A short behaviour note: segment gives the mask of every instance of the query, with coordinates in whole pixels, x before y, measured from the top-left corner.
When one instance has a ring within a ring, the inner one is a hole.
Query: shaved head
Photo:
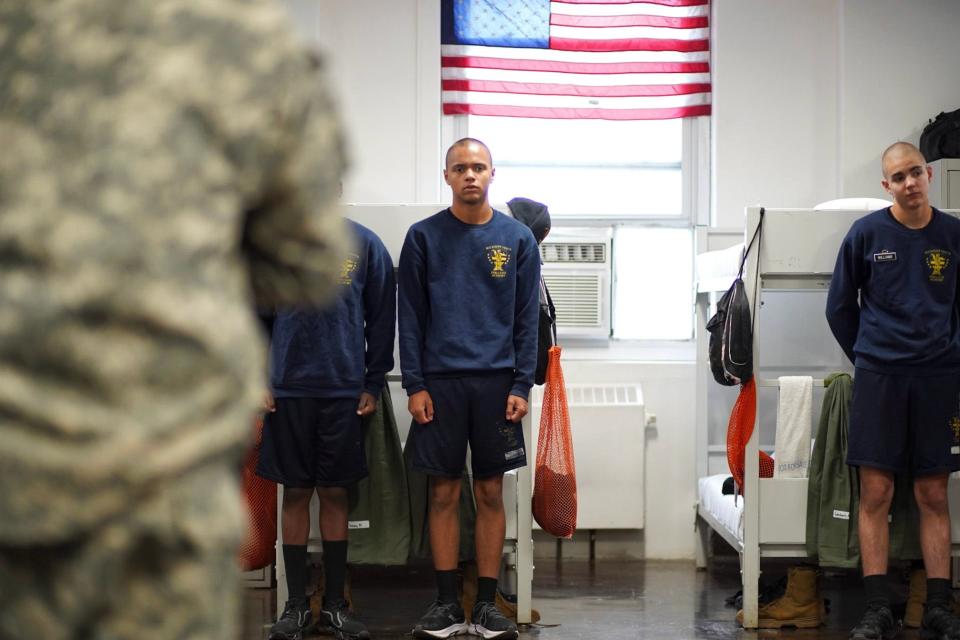
[[[452,144],[446,153],[445,160],[445,167],[449,168],[450,164],[450,159],[453,151],[458,148],[473,144],[480,146],[486,153],[490,164],[492,167],[492,155],[487,145],[480,140],[467,137],[469,138],[463,138]]]
[[[887,161],[888,157],[894,155],[898,156],[916,154],[920,159],[922,164],[926,165],[926,161],[922,154],[916,146],[908,142],[898,141],[888,147],[883,153],[881,157],[881,170],[884,178],[889,178],[887,167]]]

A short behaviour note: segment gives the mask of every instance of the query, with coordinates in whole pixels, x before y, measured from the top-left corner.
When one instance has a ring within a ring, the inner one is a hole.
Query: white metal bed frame
[[[716,532],[740,553],[743,596],[743,627],[754,630],[758,625],[758,584],[761,557],[807,557],[805,542],[807,479],[760,478],[758,457],[760,426],[757,422],[746,446],[743,506],[743,540],[739,539],[736,531],[730,531],[699,505],[697,509],[697,567],[706,567],[710,531]],[[743,277],[751,308],[756,310],[757,299],[764,289],[803,290],[828,288],[841,242],[855,220],[866,215],[868,211],[832,211],[801,209],[765,209],[761,245],[748,255]],[[704,332],[711,290],[697,291],[698,340],[697,405],[697,478],[708,474],[709,442],[706,390],[711,381],[707,364],[707,341]],[[730,246],[738,241],[750,240],[760,221],[760,206],[746,209],[746,224],[742,235],[727,230],[701,231],[699,238],[707,250]],[[960,492],[955,488],[960,481],[951,477],[950,505],[954,557],[960,554]],[[759,337],[761,332],[760,314],[756,314],[753,336],[754,372],[760,373]],[[758,387],[778,386],[778,380],[756,377]]]

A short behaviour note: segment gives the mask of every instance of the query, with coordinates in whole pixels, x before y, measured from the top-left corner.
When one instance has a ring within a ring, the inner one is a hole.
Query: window
[[[691,182],[683,172],[696,171],[685,141],[693,134],[683,120],[606,121],[598,120],[551,120],[467,116],[467,134],[484,141],[493,151],[496,175],[490,190],[490,202],[503,203],[515,196],[525,196],[549,205],[555,230],[565,227],[604,227],[612,234],[610,337],[622,340],[691,340],[693,333],[693,232]]]
[[[491,201],[503,202],[519,194],[547,203],[553,215],[602,218],[644,216],[681,217],[682,186],[681,182],[682,120],[636,121],[556,120],[486,117],[470,117],[468,127],[471,136],[484,141],[493,151],[497,174],[491,189]]]
[[[693,275],[692,234],[691,228],[648,228],[633,226],[621,226],[615,234],[614,251],[614,278],[613,337],[623,339],[689,340],[692,336]]]

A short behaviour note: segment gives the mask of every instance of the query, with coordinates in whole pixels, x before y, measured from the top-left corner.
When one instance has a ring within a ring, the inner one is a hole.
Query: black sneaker
[[[312,617],[309,605],[305,599],[289,599],[286,603],[283,612],[276,622],[270,629],[267,640],[302,640],[303,634],[311,625]]]
[[[518,627],[498,609],[494,603],[478,601],[471,612],[472,633],[487,640],[512,640],[518,638]]]
[[[924,640],[960,640],[960,620],[948,609],[938,606],[925,609],[922,619],[920,631],[920,637]]]
[[[322,622],[334,632],[335,637],[339,640],[370,640],[370,635],[365,625],[361,622],[352,617],[346,602],[342,599],[329,602],[324,599],[320,613]]]
[[[443,603],[435,601],[413,629],[413,636],[417,638],[446,638],[466,632],[468,628],[462,608],[458,603]]]
[[[894,618],[891,610],[888,606],[878,605],[869,605],[859,623],[850,632],[849,640],[889,640],[896,637],[901,629],[901,621]]]

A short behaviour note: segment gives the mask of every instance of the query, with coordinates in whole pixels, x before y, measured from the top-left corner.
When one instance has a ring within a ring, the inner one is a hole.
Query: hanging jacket
[[[857,468],[846,465],[850,408],[853,380],[848,374],[838,373],[825,378],[826,390],[809,469],[806,529],[806,546],[808,554],[822,566],[849,568],[858,567],[860,560],[858,528],[859,490],[859,476]],[[921,558],[918,525],[919,520],[911,476],[897,475],[890,515],[890,557],[907,560]]]
[[[846,464],[849,407],[852,394],[852,378],[847,374],[832,374],[825,380],[826,390],[809,467],[806,530],[806,546],[809,555],[825,566],[854,568],[859,565],[859,542],[857,528],[859,498],[858,471]]]
[[[397,423],[395,419],[389,387],[385,385],[374,413],[364,419],[363,427],[369,475],[349,488],[349,537],[348,562],[362,564],[397,565],[406,564],[410,546],[411,529],[407,482]]]

